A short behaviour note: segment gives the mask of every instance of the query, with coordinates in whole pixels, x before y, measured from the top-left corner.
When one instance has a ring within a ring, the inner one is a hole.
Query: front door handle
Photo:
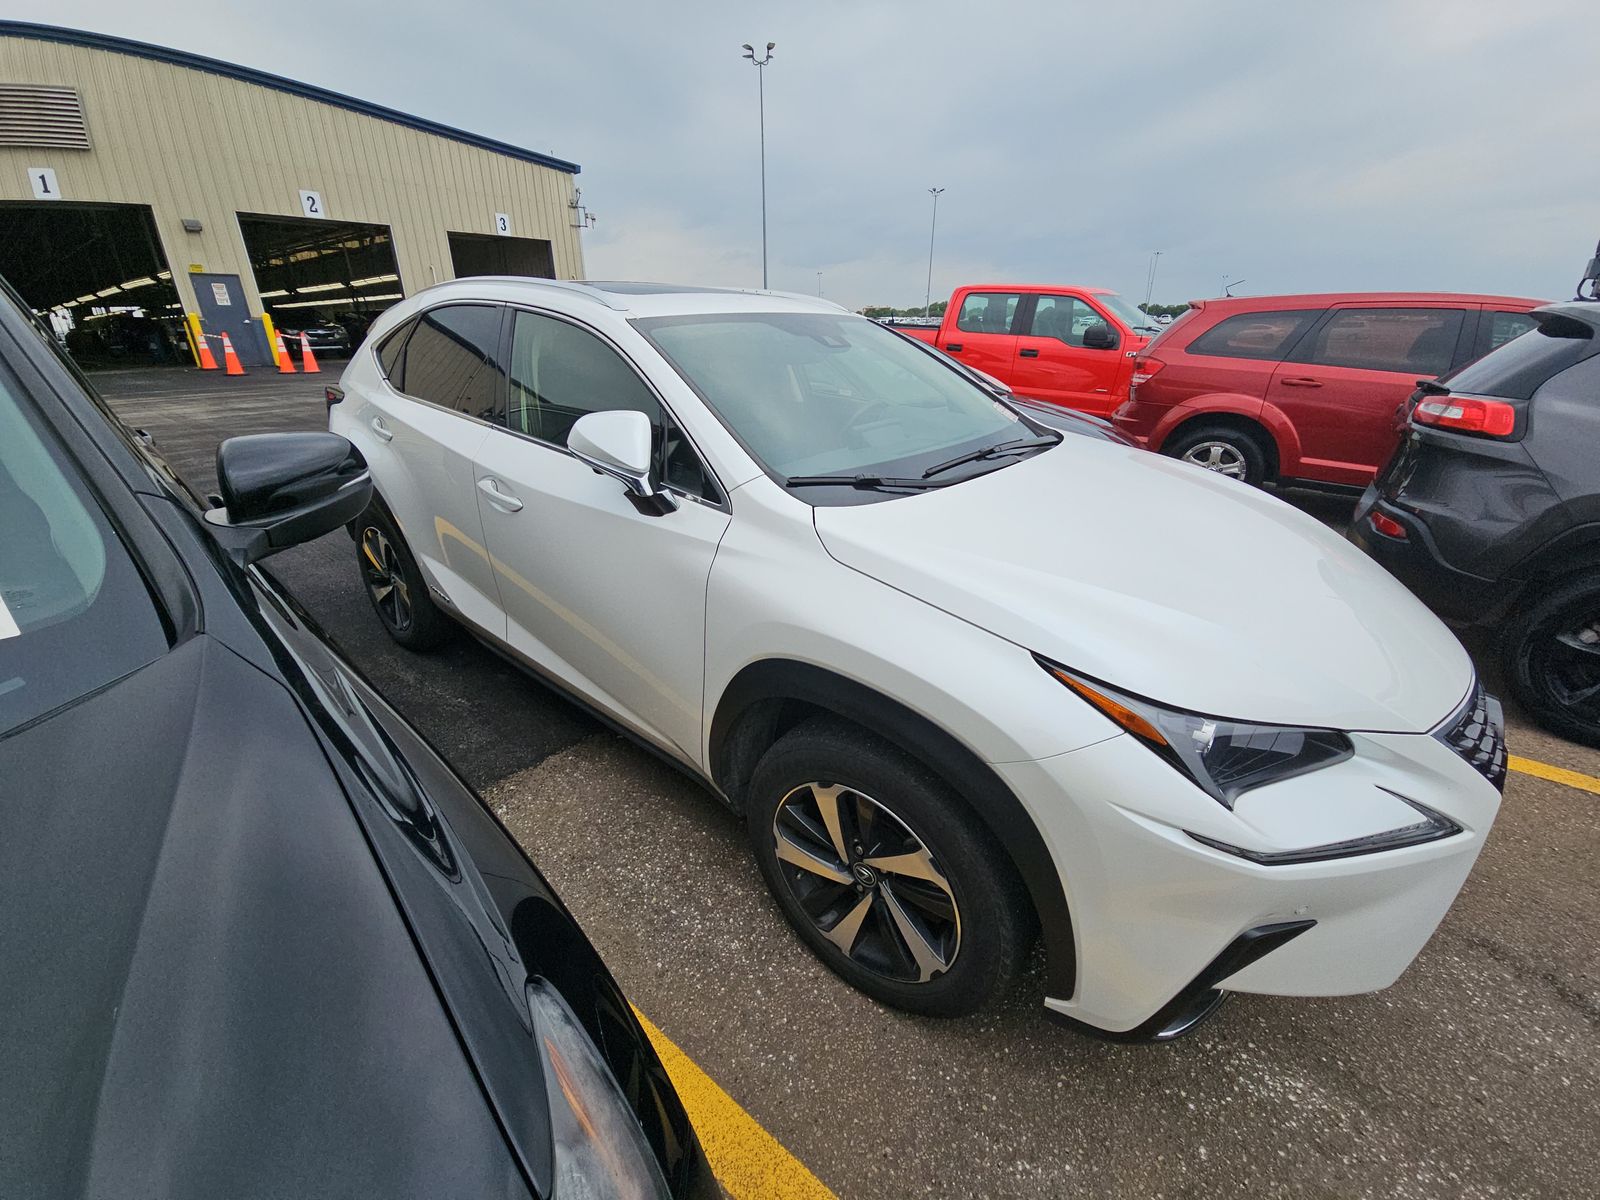
[[[498,480],[493,477],[484,477],[478,481],[477,487],[495,506],[507,512],[517,512],[523,508],[523,503],[517,496],[501,490]]]
[[[370,421],[370,426],[376,436],[385,443],[392,441],[394,435],[380,416],[373,416]]]
[[[1024,348],[1019,351],[1019,357],[1028,358],[1037,358],[1039,355],[1039,350],[1035,348]]]
[[[1321,382],[1313,378],[1305,377],[1290,377],[1279,381],[1286,386],[1296,387],[1319,388],[1323,386]]]
[[[959,343],[947,343],[945,349],[950,352],[961,352],[963,349],[963,344]]]

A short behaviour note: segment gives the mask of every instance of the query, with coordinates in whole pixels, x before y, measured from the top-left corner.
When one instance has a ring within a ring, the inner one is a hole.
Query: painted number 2
[[[322,198],[319,192],[307,190],[300,190],[300,195],[303,213],[309,217],[320,218],[325,217],[325,210]]]

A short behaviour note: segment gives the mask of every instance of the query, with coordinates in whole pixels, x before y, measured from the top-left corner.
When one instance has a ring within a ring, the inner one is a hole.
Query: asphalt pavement
[[[268,562],[344,650],[486,796],[569,903],[637,1006],[840,1197],[1443,1198],[1594,1197],[1600,1190],[1600,886],[1600,794],[1524,772],[1512,773],[1500,819],[1460,899],[1420,958],[1392,989],[1365,996],[1315,1000],[1238,996],[1195,1034],[1159,1048],[1098,1043],[1045,1020],[1038,961],[994,1013],[946,1022],[890,1011],[841,984],[789,934],[747,854],[740,822],[694,783],[616,736],[464,636],[426,656],[399,650],[384,635],[360,588],[353,543],[337,533]],[[319,377],[254,374],[241,380],[167,369],[97,373],[94,382],[130,424],[148,429],[176,469],[201,491],[215,490],[211,455],[224,435],[325,426],[321,385],[337,378],[338,362]],[[1514,756],[1600,777],[1600,753],[1540,732],[1512,708],[1508,727]],[[1329,524],[1349,513],[1336,499],[1290,496]]]

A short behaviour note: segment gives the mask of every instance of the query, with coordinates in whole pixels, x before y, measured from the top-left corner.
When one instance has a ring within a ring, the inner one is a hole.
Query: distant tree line
[[[1167,305],[1148,303],[1141,303],[1137,307],[1148,316],[1159,316],[1166,315],[1176,318],[1188,309],[1188,304],[1179,304]]]
[[[925,309],[921,306],[906,308],[895,308],[884,306],[867,306],[860,310],[861,315],[874,319],[890,317],[920,317],[925,314],[934,317],[941,317],[947,308],[947,301],[942,300],[932,304]]]

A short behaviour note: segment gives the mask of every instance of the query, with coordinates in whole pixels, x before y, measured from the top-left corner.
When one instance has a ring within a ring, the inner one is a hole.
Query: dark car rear
[[[1460,626],[1494,629],[1500,636],[1508,681],[1520,700],[1548,726],[1570,737],[1600,745],[1600,303],[1574,302],[1536,310],[1537,327],[1467,367],[1420,387],[1406,404],[1404,441],[1359,504],[1350,537],[1445,617]]]

